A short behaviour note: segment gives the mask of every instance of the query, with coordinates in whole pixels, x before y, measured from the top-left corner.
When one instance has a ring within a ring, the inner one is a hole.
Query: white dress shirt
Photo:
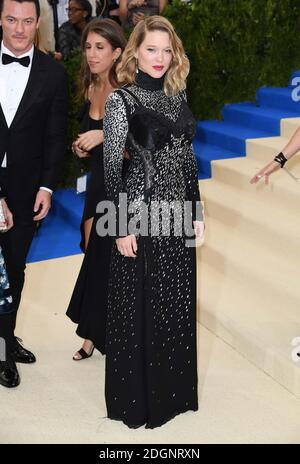
[[[8,127],[10,127],[16,114],[28,82],[31,69],[34,50],[33,45],[30,50],[18,57],[18,59],[29,55],[30,61],[30,65],[26,67],[16,62],[4,65],[2,63],[2,54],[4,53],[8,55],[16,57],[10,50],[6,48],[2,42],[1,46],[0,67],[0,102]],[[1,167],[6,169],[7,165],[7,155],[5,154]],[[53,191],[45,187],[40,188],[51,192]]]

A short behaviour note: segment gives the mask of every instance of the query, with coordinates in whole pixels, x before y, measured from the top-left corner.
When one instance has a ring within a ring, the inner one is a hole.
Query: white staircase
[[[198,252],[198,297],[200,322],[206,327],[229,344],[294,394],[300,397],[300,358],[291,355],[295,349],[291,343],[296,337],[300,337],[300,183],[295,182],[285,171],[281,170],[271,176],[269,186],[265,185],[262,181],[256,185],[250,185],[249,180],[258,170],[280,151],[300,124],[300,118],[281,120],[281,137],[247,140],[247,157],[213,161],[212,166],[212,179],[200,181],[201,196],[205,204],[206,224],[205,244]],[[300,160],[298,154],[286,166],[300,179]]]

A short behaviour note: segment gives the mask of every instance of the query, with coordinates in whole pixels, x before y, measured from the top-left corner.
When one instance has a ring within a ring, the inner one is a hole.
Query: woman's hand
[[[269,176],[276,171],[281,168],[280,164],[278,162],[274,161],[273,161],[264,167],[256,174],[251,178],[250,183],[252,184],[257,183],[263,176],[265,179],[265,184],[268,184],[269,180]]]
[[[59,52],[54,52],[54,56],[53,56],[56,61],[61,61],[63,59],[63,55]]]
[[[103,143],[103,131],[99,129],[95,129],[97,130],[91,130],[79,135],[75,143],[79,149],[83,151],[88,152],[94,148],[102,143]]]
[[[12,228],[14,224],[13,223],[13,216],[7,205],[6,201],[2,198],[1,200],[5,221],[6,222],[0,224],[6,228],[2,230],[4,232]]]
[[[72,146],[72,150],[74,154],[78,156],[79,158],[83,158],[88,157],[90,156],[88,152],[79,148],[76,142],[73,142]]]
[[[126,257],[130,257],[134,258],[136,257],[137,249],[137,241],[136,236],[132,234],[122,238],[116,239],[116,242],[118,250],[121,254],[122,255]]]
[[[195,233],[196,247],[198,243],[199,245],[203,243],[204,239],[205,228],[205,224],[204,221],[193,221],[193,225]]]

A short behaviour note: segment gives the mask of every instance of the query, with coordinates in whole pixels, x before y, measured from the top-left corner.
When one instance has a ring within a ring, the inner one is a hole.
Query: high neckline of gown
[[[144,72],[139,69],[139,70],[136,76],[136,84],[143,89],[155,91],[163,89],[165,76],[164,74],[161,78],[154,78],[152,77],[148,74]]]

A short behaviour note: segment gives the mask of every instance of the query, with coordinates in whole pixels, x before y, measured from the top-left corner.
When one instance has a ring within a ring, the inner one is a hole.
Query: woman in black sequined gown
[[[171,206],[174,201],[182,214],[186,200],[192,203],[190,219],[194,227],[192,233],[198,237],[203,233],[204,227],[201,213],[196,217],[196,208],[200,200],[196,163],[191,143],[195,132],[195,121],[187,105],[184,91],[189,65],[180,41],[171,25],[164,17],[152,16],[139,23],[134,30],[123,55],[118,77],[130,84],[114,92],[107,100],[104,122],[104,164],[105,182],[108,198],[113,201],[117,210],[120,204],[120,194],[127,194],[127,209],[131,202],[135,202],[136,214],[142,224],[142,209],[146,205],[150,227],[158,227],[159,233],[150,235],[133,232],[117,233],[112,252],[109,288],[106,339],[106,379],[105,390],[108,418],[120,420],[130,427],[135,428],[144,425],[148,428],[158,427],[180,413],[198,409],[197,390],[196,313],[196,259],[194,246],[187,246],[187,235],[177,228],[175,217],[171,213],[170,234],[163,235],[161,227],[164,215],[157,221],[149,217],[149,211],[159,201]],[[129,153],[131,163],[124,180],[121,175],[123,149]],[[128,228],[133,214],[129,215]],[[120,216],[118,226],[122,225]]]
[[[85,255],[67,312],[72,321],[78,324],[76,333],[85,340],[81,349],[75,353],[73,360],[85,359],[91,355],[95,346],[100,352],[105,353],[105,337],[107,290],[110,258],[112,242],[110,237],[98,237],[96,230],[96,222],[100,216],[96,211],[97,204],[106,199],[104,183],[103,158],[103,124],[104,104],[109,93],[118,86],[115,69],[126,43],[121,27],[110,19],[96,20],[89,23],[83,33],[82,45],[83,51],[83,59],[81,73],[83,93],[87,98],[82,111],[81,133],[73,145],[74,152],[81,157],[87,157],[90,164],[90,177],[88,182],[84,209],[81,226],[81,232],[82,236],[81,245]]]

